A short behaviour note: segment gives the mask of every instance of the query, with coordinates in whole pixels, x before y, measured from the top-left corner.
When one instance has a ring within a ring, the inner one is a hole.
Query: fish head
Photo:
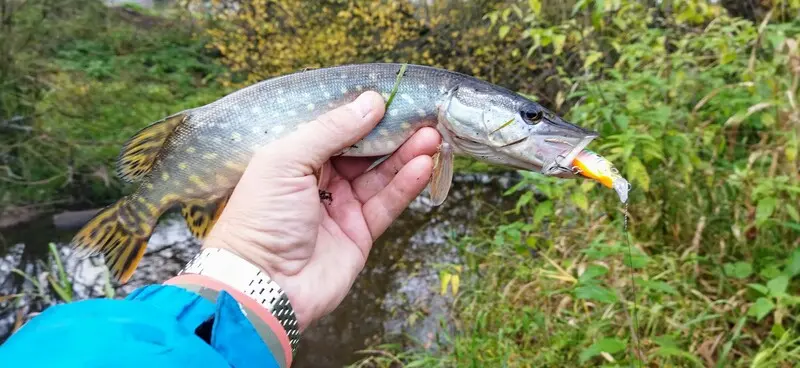
[[[471,156],[479,160],[497,165],[538,172],[548,176],[565,177],[575,177],[573,159],[599,134],[568,122],[537,103],[506,89],[488,83],[478,82],[470,82],[461,84],[447,92],[439,104],[438,127],[445,140],[453,146],[456,153]]]

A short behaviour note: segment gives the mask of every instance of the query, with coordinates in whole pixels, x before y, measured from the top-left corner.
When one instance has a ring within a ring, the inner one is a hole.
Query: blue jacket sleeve
[[[278,368],[277,362],[252,325],[243,314],[234,298],[222,290],[215,304],[190,291],[170,285],[151,285],[136,290],[124,300],[94,299],[54,306],[33,318],[0,347],[0,360],[3,366],[46,367],[174,367],[234,367],[238,368],[261,367]]]

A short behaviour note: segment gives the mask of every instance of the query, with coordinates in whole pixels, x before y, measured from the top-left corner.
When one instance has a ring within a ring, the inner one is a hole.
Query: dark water
[[[416,199],[410,207],[374,245],[367,264],[346,299],[332,314],[322,319],[306,331],[301,342],[294,367],[337,367],[349,364],[360,358],[356,352],[373,344],[385,342],[400,334],[406,334],[432,349],[436,349],[437,335],[446,324],[451,298],[439,294],[439,279],[437,265],[460,262],[455,248],[448,243],[448,238],[468,233],[471,223],[491,208],[508,208],[514,204],[502,197],[503,191],[517,180],[513,174],[501,175],[477,175],[457,176],[447,201],[441,207],[432,207],[425,194]],[[7,251],[0,259],[0,342],[5,340],[21,317],[23,321],[58,300],[51,290],[41,292],[29,281],[10,271],[15,267],[30,275],[37,275],[43,285],[47,285],[43,275],[44,271],[54,269],[42,263],[50,241],[56,244],[75,291],[75,299],[102,297],[112,289],[116,297],[124,296],[139,286],[162,281],[176,274],[200,247],[178,216],[168,216],[162,221],[150,241],[148,251],[130,282],[125,285],[109,285],[106,271],[99,257],[79,261],[71,257],[71,249],[64,245],[74,233],[54,230],[49,216],[37,221],[2,231],[1,243]],[[2,301],[3,296],[22,294],[26,296]]]

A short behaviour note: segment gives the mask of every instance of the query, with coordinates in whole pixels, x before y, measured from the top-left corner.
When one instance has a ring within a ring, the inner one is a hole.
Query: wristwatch
[[[287,335],[294,355],[299,342],[300,334],[296,316],[287,296],[280,286],[263,271],[249,262],[228,250],[217,248],[203,248],[178,274],[192,274],[205,275],[228,285],[240,291],[257,302],[277,318]]]

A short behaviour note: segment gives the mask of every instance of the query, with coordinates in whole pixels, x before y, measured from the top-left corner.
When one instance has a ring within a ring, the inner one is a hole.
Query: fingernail
[[[375,107],[374,98],[367,93],[363,93],[356,100],[351,103],[351,107],[358,113],[359,113],[361,117],[364,117],[374,110]]]

